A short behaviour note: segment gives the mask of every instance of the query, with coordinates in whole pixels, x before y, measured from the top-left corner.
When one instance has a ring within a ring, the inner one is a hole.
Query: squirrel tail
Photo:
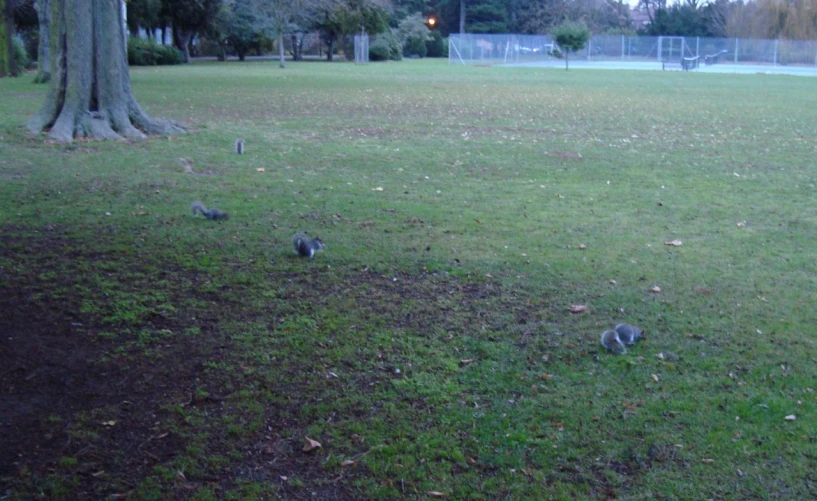
[[[191,208],[193,215],[199,214],[206,215],[208,211],[204,205],[201,201],[195,201],[191,203]]]
[[[602,346],[608,350],[615,352],[619,354],[625,354],[627,351],[618,334],[615,330],[607,330],[602,333],[601,338],[601,342]]]
[[[300,253],[301,250],[305,245],[309,238],[303,233],[296,233],[292,239],[293,247],[296,252]]]

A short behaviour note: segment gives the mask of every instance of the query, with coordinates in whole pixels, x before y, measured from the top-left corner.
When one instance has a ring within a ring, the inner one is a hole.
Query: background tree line
[[[149,32],[180,50],[185,62],[199,49],[223,58],[230,53],[243,60],[246,55],[277,52],[283,67],[286,58],[285,45],[290,59],[301,60],[305,41],[318,37],[323,45],[322,54],[331,61],[340,50],[348,54],[353,34],[377,35],[369,48],[372,59],[398,59],[404,56],[444,56],[448,47],[443,38],[456,32],[541,34],[566,21],[582,22],[595,34],[630,34],[757,38],[817,39],[817,0],[681,0],[672,4],[665,0],[640,0],[638,7],[631,7],[622,0],[127,0],[127,28],[134,37]],[[0,0],[0,75],[17,73],[31,60],[37,59],[38,37],[38,6],[54,0]],[[431,15],[437,21],[431,29],[426,21]]]

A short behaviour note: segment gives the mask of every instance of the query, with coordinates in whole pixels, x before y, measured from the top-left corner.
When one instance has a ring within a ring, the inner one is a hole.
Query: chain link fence
[[[583,50],[569,55],[571,61],[604,62],[624,62],[679,63],[685,58],[697,58],[702,66],[718,64],[746,65],[796,65],[817,66],[817,40],[779,40],[685,37],[613,36],[592,36]],[[500,64],[546,62],[553,62],[558,59],[553,54],[553,49],[558,47],[549,35],[526,35],[452,34],[449,38],[449,64]]]

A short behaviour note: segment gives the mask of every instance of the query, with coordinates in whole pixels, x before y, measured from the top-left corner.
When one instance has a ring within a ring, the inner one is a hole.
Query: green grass
[[[140,143],[78,142],[65,147],[25,135],[22,125],[43,101],[46,89],[25,78],[0,80],[0,237],[0,278],[35,311],[68,310],[77,337],[95,348],[91,366],[153,376],[134,383],[132,401],[144,401],[144,415],[121,403],[66,416],[52,409],[37,418],[59,436],[74,437],[69,447],[15,474],[11,494],[75,499],[83,493],[128,493],[132,499],[241,499],[343,497],[358,499],[428,498],[436,490],[450,499],[805,499],[817,496],[815,301],[817,96],[811,78],[683,73],[450,67],[440,60],[366,65],[303,63],[279,70],[273,62],[197,63],[188,66],[131,69],[134,93],[147,112],[183,121],[192,133]],[[623,356],[608,355],[597,344],[600,333],[621,320],[645,327],[648,337]],[[294,258],[289,239],[297,230],[320,235],[328,248],[311,261]],[[231,220],[214,224],[188,214],[191,200],[228,210]],[[114,431],[129,426],[142,439],[132,444]],[[323,443],[317,451],[302,453],[304,436]],[[244,138],[246,155],[232,154],[232,143]],[[570,304],[588,305],[588,313],[569,314]],[[179,158],[189,158],[196,174],[185,173]]]

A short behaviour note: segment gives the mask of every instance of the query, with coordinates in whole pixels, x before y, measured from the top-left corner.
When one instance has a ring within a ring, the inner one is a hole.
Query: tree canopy
[[[560,49],[564,51],[565,65],[566,70],[568,70],[569,53],[579,51],[585,47],[590,37],[591,33],[588,27],[582,23],[569,22],[565,22],[551,29],[551,35],[553,39],[558,45]]]

